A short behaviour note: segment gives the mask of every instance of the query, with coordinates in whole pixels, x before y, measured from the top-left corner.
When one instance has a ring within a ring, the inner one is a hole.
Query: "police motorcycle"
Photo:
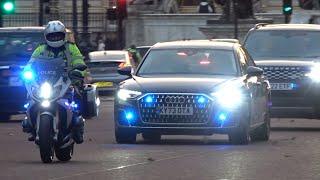
[[[35,136],[35,143],[39,146],[41,159],[43,163],[51,163],[55,155],[58,160],[63,161],[69,161],[72,157],[75,143],[80,144],[79,136],[83,134],[84,118],[91,118],[98,115],[99,99],[96,94],[96,90],[95,86],[89,85],[84,85],[82,92],[79,92],[76,87],[72,86],[72,80],[76,80],[83,84],[83,74],[79,71],[83,71],[88,67],[84,65],[80,65],[71,69],[66,68],[65,61],[61,58],[49,59],[35,59],[33,63],[25,67],[22,74],[27,91],[29,100],[25,107],[27,109],[26,116],[27,123],[29,123]],[[81,93],[81,98],[76,99],[77,93]],[[78,102],[82,98],[82,103]],[[82,126],[82,129],[76,129]]]

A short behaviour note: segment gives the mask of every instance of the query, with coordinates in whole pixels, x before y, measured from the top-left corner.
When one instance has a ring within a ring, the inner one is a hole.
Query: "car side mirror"
[[[247,69],[247,73],[249,77],[256,76],[262,76],[263,74],[263,70],[261,68],[253,66],[249,66]]]
[[[75,70],[74,71],[70,71],[69,76],[71,79],[83,80],[84,78],[83,74],[79,71]]]
[[[87,66],[83,64],[79,64],[75,65],[72,69],[72,70],[76,70],[83,71],[87,69]]]
[[[132,67],[130,66],[129,66],[122,68],[118,69],[118,73],[121,75],[131,76],[130,77],[133,75],[131,74],[132,72]]]

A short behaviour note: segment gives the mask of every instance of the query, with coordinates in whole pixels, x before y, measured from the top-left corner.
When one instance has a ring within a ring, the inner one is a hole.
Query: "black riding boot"
[[[85,120],[81,117],[83,116],[78,116],[73,119],[73,138],[76,143],[79,144],[83,143],[84,139],[84,124]]]
[[[29,122],[27,118],[25,118],[22,122],[22,129],[24,133],[29,133],[29,135],[28,140],[30,141],[34,141],[36,136],[35,131],[31,124]]]

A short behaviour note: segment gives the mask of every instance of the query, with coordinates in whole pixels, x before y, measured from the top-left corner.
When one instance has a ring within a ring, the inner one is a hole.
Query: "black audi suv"
[[[115,122],[115,138],[118,143],[135,143],[137,134],[141,133],[145,141],[156,142],[160,140],[162,135],[211,135],[215,133],[228,134],[232,144],[247,144],[249,140],[268,140],[270,123],[269,114],[269,103],[270,94],[268,81],[264,79],[262,70],[256,66],[242,46],[237,43],[208,40],[192,40],[190,41],[182,41],[159,43],[151,47],[136,71],[132,73],[130,67],[118,70],[121,74],[130,75],[130,79],[120,83],[115,102],[114,112]]]
[[[313,118],[320,118],[320,43],[320,25],[296,24],[278,24],[274,25],[262,24],[258,24],[249,31],[244,41],[244,45],[258,66],[264,70],[265,75],[270,82],[272,94],[272,115],[277,116]]]

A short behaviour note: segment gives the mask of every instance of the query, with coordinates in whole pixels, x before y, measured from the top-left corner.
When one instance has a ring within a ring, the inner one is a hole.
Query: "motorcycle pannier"
[[[98,116],[99,109],[99,105],[98,101],[99,101],[97,94],[96,86],[90,85],[91,84],[87,84],[84,89],[82,97],[83,97],[83,116],[85,119],[89,119]]]

